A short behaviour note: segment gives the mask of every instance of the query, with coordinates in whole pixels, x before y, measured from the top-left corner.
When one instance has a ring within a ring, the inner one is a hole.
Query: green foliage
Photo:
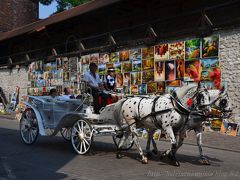
[[[56,0],[57,4],[58,4],[57,7],[57,12],[61,12],[63,11],[79,5],[86,3],[92,0]],[[44,5],[49,5],[55,0],[32,0],[35,2],[39,2]]]

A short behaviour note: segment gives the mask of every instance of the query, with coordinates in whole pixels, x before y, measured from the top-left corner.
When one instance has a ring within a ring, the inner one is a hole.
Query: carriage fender
[[[43,120],[38,110],[31,104],[27,102],[23,102],[27,107],[33,109],[34,113],[36,114],[36,118],[38,123],[39,131],[40,135],[45,136],[46,136],[45,130],[44,129]]]
[[[66,115],[61,119],[61,120],[58,125],[57,128],[61,129],[63,127],[72,127],[76,121],[83,119],[84,119],[85,115],[84,114],[74,113],[70,113]]]

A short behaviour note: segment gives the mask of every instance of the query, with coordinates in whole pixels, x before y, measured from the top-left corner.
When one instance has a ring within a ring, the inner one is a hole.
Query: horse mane
[[[197,88],[197,85],[193,84],[188,84],[190,85],[185,85],[176,89],[176,93],[179,99],[183,98],[189,91],[190,90],[194,88]]]

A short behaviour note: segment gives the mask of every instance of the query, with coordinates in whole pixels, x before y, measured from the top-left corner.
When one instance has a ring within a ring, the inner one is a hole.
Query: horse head
[[[219,99],[216,103],[216,106],[220,108],[218,109],[222,112],[222,116],[225,118],[229,118],[231,116],[232,112],[232,107],[229,96],[228,95],[224,86],[223,87],[219,94]]]
[[[211,111],[210,100],[210,95],[208,91],[204,86],[203,88],[199,82],[198,85],[198,86],[196,91],[192,99],[193,103],[193,108],[197,110],[199,110],[203,112],[203,114],[207,116]]]

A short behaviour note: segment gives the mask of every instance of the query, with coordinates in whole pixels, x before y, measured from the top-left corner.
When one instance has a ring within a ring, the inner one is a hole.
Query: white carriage
[[[23,113],[20,122],[20,129],[21,137],[24,143],[30,145],[36,141],[39,134],[42,136],[55,136],[59,131],[63,138],[71,142],[72,146],[76,153],[82,155],[88,153],[91,148],[93,141],[93,136],[100,136],[111,135],[116,146],[117,146],[120,140],[117,135],[118,131],[113,115],[114,104],[108,105],[100,111],[100,114],[94,114],[91,99],[92,99],[90,94],[84,93],[82,98],[80,99],[61,100],[61,98],[57,97],[53,98],[49,96],[42,96],[38,97],[34,96],[29,96],[28,102],[24,102],[27,107]],[[133,144],[132,136],[129,136],[129,138],[124,145],[124,149],[127,150],[131,148]]]

